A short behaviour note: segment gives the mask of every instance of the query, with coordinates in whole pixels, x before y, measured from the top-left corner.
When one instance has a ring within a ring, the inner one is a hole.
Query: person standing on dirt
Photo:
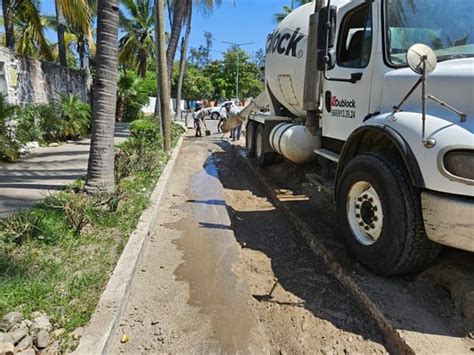
[[[240,123],[240,124],[232,129],[232,140],[235,141],[239,141],[241,137],[242,125],[242,123]]]
[[[227,120],[232,118],[238,115],[239,112],[237,108],[233,107],[232,103],[228,103],[225,105],[226,117]],[[240,124],[232,129],[230,133],[230,139],[232,139],[232,141],[236,141],[240,140],[241,135],[242,123],[240,123]]]
[[[195,112],[194,115],[194,122],[196,126],[196,137],[202,137],[202,126],[207,127],[205,120],[206,116],[210,115],[212,108],[206,107],[208,108],[205,108],[197,107]]]
[[[202,130],[201,125],[202,127],[201,118],[201,112],[202,110],[200,106],[197,106],[193,115],[194,121],[194,125],[196,130],[195,137],[202,137]]]
[[[219,111],[219,122],[217,126],[217,132],[220,133],[221,133],[221,127],[225,122],[227,119],[227,105],[225,105],[223,109],[222,108],[220,113]]]

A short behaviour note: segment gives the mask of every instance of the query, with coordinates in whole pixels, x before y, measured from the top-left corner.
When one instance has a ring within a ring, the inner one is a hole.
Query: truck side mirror
[[[322,8],[319,12],[318,23],[318,37],[317,41],[319,50],[326,50],[326,48],[330,48],[334,47],[336,34],[337,6],[330,6],[330,8],[326,7]],[[328,16],[328,10],[329,12],[329,19]]]
[[[424,75],[426,76],[432,73],[436,69],[437,65],[437,57],[433,50],[430,47],[423,44],[415,44],[408,49],[407,56],[407,63],[411,70],[420,75]]]

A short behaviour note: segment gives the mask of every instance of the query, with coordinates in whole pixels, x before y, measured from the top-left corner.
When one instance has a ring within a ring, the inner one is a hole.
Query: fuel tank
[[[314,154],[314,150],[320,147],[321,138],[320,137],[312,135],[305,126],[288,123],[281,123],[274,128],[270,134],[269,139],[271,148],[276,152],[293,162],[299,164],[308,162],[316,158],[316,154]]]

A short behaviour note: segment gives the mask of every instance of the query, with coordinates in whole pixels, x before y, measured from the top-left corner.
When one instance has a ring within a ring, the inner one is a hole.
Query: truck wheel
[[[343,172],[339,184],[337,198],[337,213],[340,227],[349,250],[360,263],[375,273],[383,275],[393,275],[410,273],[420,271],[429,266],[436,259],[441,247],[427,239],[425,232],[421,209],[420,194],[412,185],[406,170],[400,161],[391,155],[383,153],[367,153],[354,158],[346,167]]]
[[[256,163],[261,167],[270,165],[274,158],[274,154],[270,152],[265,152],[264,147],[265,137],[264,128],[262,124],[257,124],[257,127],[255,135],[255,151]]]
[[[249,121],[246,128],[246,146],[248,153],[248,157],[252,158],[255,157],[255,139],[256,141],[255,128],[256,124],[252,121]]]
[[[220,116],[219,113],[215,112],[211,114],[211,119],[214,120],[218,120]]]

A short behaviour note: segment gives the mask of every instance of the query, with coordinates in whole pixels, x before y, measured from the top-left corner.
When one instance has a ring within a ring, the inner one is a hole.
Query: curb
[[[169,181],[183,143],[185,137],[181,136],[167,164],[160,177],[150,198],[150,206],[143,212],[136,229],[131,236],[101,297],[94,313],[86,328],[78,347],[72,354],[82,354],[95,355],[108,354],[110,351],[110,343],[111,337],[122,316],[128,301],[131,285],[133,279],[140,263],[146,241],[155,227],[158,215],[158,209],[164,194],[165,189]]]
[[[415,354],[416,352],[405,340],[398,331],[385,316],[378,307],[365,293],[358,285],[351,275],[336,259],[332,254],[317,238],[300,218],[288,207],[278,199],[277,195],[273,189],[260,174],[257,168],[246,158],[242,155],[243,151],[240,147],[232,146],[236,158],[244,162],[267,191],[273,204],[283,211],[287,217],[297,230],[303,237],[308,245],[315,254],[323,259],[332,274],[346,290],[348,290],[353,298],[366,313],[371,316],[376,323],[384,337],[390,351],[395,353],[404,354]]]

